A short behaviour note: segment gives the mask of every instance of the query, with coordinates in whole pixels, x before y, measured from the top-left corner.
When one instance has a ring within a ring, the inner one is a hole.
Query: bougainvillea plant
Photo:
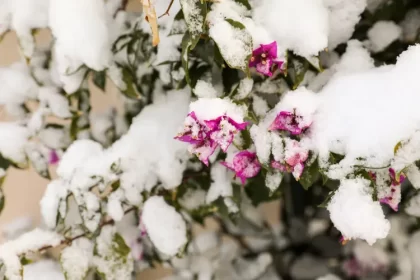
[[[418,219],[420,215],[420,87],[418,76],[420,67],[420,3],[412,0],[39,0],[0,0],[0,36],[15,31],[22,60],[0,68],[0,103],[9,120],[0,122],[0,175],[2,184],[10,168],[31,168],[49,181],[40,203],[42,224],[31,230],[26,219],[1,228],[6,241],[0,246],[0,279],[69,279],[135,279],[143,270],[161,264],[173,270],[167,280],[377,279],[420,279],[420,236]],[[118,104],[101,113],[91,111],[92,89],[106,91],[112,86],[118,90]],[[267,201],[280,201],[280,219],[273,223],[264,218],[258,207]],[[34,35],[40,29],[50,30],[52,40],[46,45],[37,44]],[[199,233],[193,229],[198,224],[206,225],[209,219],[216,222],[218,230]],[[0,210],[9,203],[21,203],[8,200],[0,187]]]

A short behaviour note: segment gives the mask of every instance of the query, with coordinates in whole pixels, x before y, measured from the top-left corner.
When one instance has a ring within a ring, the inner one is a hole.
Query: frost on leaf
[[[145,202],[142,215],[142,221],[144,224],[148,234],[151,240],[158,250],[163,253],[170,256],[174,256],[184,247],[187,242],[187,230],[185,221],[179,213],[171,206],[166,203],[162,197],[156,196],[152,196]]]
[[[59,245],[62,240],[62,236],[54,232],[48,231],[37,228],[20,236],[20,237],[14,240],[5,243],[0,246],[0,260],[3,264],[5,268],[5,277],[10,280],[22,280],[22,272],[23,268],[20,259],[25,254],[31,252],[35,252],[45,247],[49,246],[53,247]]]
[[[243,24],[237,21],[230,19],[224,19],[213,23],[210,25],[209,34],[211,38],[215,41],[223,58],[231,68],[239,69],[247,72],[249,59],[252,54],[253,46],[252,37]]]
[[[93,256],[93,245],[90,240],[84,238],[80,238],[74,241],[73,241],[71,245],[65,248],[61,253],[60,258],[61,266],[67,280],[74,280],[85,279],[87,273]]]
[[[124,239],[116,232],[116,228],[112,226],[103,227],[99,236],[96,241],[94,252],[93,263],[101,277],[106,280],[114,280],[131,279],[131,275],[134,269],[134,264],[130,249],[125,243]]]
[[[194,41],[203,33],[205,17],[207,12],[207,5],[206,1],[190,0],[182,0],[180,1],[185,21],[187,25],[190,35]]]

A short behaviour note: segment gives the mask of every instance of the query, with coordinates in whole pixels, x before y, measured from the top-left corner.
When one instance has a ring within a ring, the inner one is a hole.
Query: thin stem
[[[173,4],[174,0],[171,0],[171,1],[166,11],[164,11],[166,12],[157,18],[159,19],[164,16],[167,15],[169,16],[169,12]]]
[[[74,237],[63,240],[59,245],[69,245],[74,241],[87,235],[87,232],[85,232]],[[98,226],[101,228],[107,225],[110,225],[114,224],[115,221],[113,219],[109,219],[111,220],[104,221]],[[48,245],[43,247],[42,247],[38,250],[39,252],[54,248],[56,246]],[[124,212],[124,215],[136,209],[136,207],[131,207]]]

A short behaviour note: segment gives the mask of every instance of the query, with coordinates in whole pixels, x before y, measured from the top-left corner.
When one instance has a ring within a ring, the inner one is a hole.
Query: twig
[[[87,235],[87,232],[85,232],[74,237],[63,240],[58,246],[61,245],[69,245],[74,241]],[[115,221],[113,219],[109,219],[111,220],[103,221],[99,226],[99,228],[101,228],[107,225],[111,225],[114,224]],[[43,247],[42,247],[37,251],[41,252],[55,247],[57,246],[48,245]],[[136,207],[131,207],[124,212],[124,215],[136,209]]]
[[[143,6],[143,10],[146,15],[146,19],[148,22],[151,28],[152,32],[153,40],[152,42],[153,46],[157,46],[160,42],[159,33],[157,21],[155,7],[151,4],[150,0],[141,0]]]
[[[166,15],[169,16],[169,12],[173,4],[174,0],[171,0],[171,1],[166,11],[164,12],[166,13],[164,13],[160,16],[157,18],[159,19],[164,16]]]

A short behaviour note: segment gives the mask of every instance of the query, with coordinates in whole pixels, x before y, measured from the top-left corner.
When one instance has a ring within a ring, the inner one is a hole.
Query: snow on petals
[[[250,67],[255,67],[257,72],[267,76],[271,77],[273,73],[272,74],[273,66],[276,65],[278,69],[281,69],[284,62],[277,59],[277,42],[273,41],[272,43],[268,44],[260,44],[260,46],[254,50],[251,58],[249,64]]]
[[[299,115],[297,115],[295,111],[291,112],[285,111],[281,111],[276,117],[272,124],[270,125],[269,130],[282,130],[290,132],[293,135],[298,135],[304,132],[310,125],[306,124],[302,121],[303,117]]]
[[[296,179],[299,180],[303,172],[305,166],[304,163],[308,159],[309,151],[301,145],[298,141],[291,139],[285,138],[285,155],[284,162],[272,161],[270,166],[283,172],[291,172]]]
[[[208,159],[214,152],[218,146],[225,152],[233,141],[237,132],[245,129],[248,123],[243,121],[245,110],[243,107],[234,104],[230,101],[226,99],[214,98],[202,98],[190,104],[190,112],[184,122],[184,129],[174,138],[190,144],[189,151],[197,156],[204,164],[208,165]]]
[[[235,172],[235,175],[241,179],[242,184],[245,184],[246,179],[254,177],[258,174],[261,169],[261,165],[257,158],[256,153],[248,151],[242,151],[238,153],[233,157],[232,163],[226,162],[222,162],[220,163]]]
[[[401,200],[401,183],[405,180],[405,176],[401,173],[397,178],[395,170],[393,168],[389,168],[389,174],[390,186],[386,186],[382,191],[378,191],[378,198],[381,203],[386,204],[390,207],[395,211],[398,211],[398,207]]]

